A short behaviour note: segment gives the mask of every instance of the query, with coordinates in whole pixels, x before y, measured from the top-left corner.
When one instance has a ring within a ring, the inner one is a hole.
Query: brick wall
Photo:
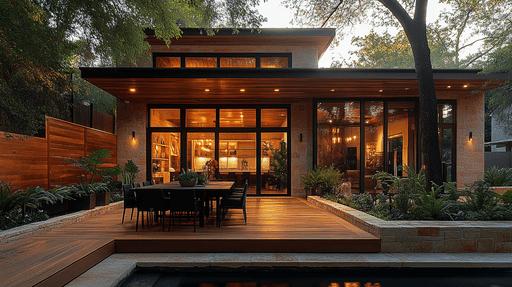
[[[300,181],[300,177],[312,168],[313,140],[313,125],[312,100],[305,100],[291,105],[291,176],[291,195],[295,197],[304,197],[306,196],[304,188]],[[300,140],[300,136],[302,133],[302,143]]]

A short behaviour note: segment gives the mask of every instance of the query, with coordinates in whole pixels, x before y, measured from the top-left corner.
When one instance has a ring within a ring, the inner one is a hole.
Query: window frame
[[[292,53],[182,53],[160,52],[156,52],[152,54],[152,62],[154,68],[158,68],[156,64],[159,57],[180,57],[181,61],[181,68],[168,68],[171,69],[192,69],[185,66],[185,61],[186,57],[217,57],[217,68],[221,68],[220,65],[220,59],[224,57],[252,57],[256,58],[256,66],[253,68],[242,68],[245,69],[252,69],[256,68],[267,69],[283,69],[292,68]],[[288,68],[261,68],[261,64],[260,57],[283,57],[288,58]],[[225,67],[221,69],[237,69],[235,68],[227,68]],[[216,69],[213,67],[209,68],[204,69]]]

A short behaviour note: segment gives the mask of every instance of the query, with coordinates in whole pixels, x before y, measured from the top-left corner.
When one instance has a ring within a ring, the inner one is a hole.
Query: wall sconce
[[[299,137],[299,142],[303,142],[303,134],[301,133]]]
[[[472,142],[472,136],[473,138],[472,132],[469,132],[469,140],[468,138],[469,142]]]
[[[135,140],[135,131],[132,131],[132,140]]]

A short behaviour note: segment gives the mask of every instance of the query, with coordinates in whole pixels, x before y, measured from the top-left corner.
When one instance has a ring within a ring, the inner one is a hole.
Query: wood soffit
[[[322,98],[381,97],[418,97],[418,86],[414,69],[209,69],[189,68],[183,69],[161,68],[81,68],[82,78],[124,101],[155,104],[168,103],[194,103],[201,102],[205,104],[224,102],[235,103],[251,101],[258,102],[275,102],[276,98],[283,102],[301,99]],[[499,81],[488,82],[494,77],[487,75],[478,75],[479,70],[439,70],[433,72],[437,91],[465,92],[477,90],[487,90],[500,85]]]

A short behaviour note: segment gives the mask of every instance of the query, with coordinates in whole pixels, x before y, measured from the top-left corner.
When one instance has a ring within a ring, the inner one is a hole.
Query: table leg
[[[205,218],[204,210],[205,210],[204,206],[204,202],[203,200],[203,205],[201,209],[200,210],[199,218],[200,217],[199,221],[200,219],[199,225],[200,227],[204,227],[204,216]]]
[[[217,227],[221,228],[220,227],[220,218],[221,214],[219,206],[220,206],[220,196],[217,196],[216,199],[216,223]]]

